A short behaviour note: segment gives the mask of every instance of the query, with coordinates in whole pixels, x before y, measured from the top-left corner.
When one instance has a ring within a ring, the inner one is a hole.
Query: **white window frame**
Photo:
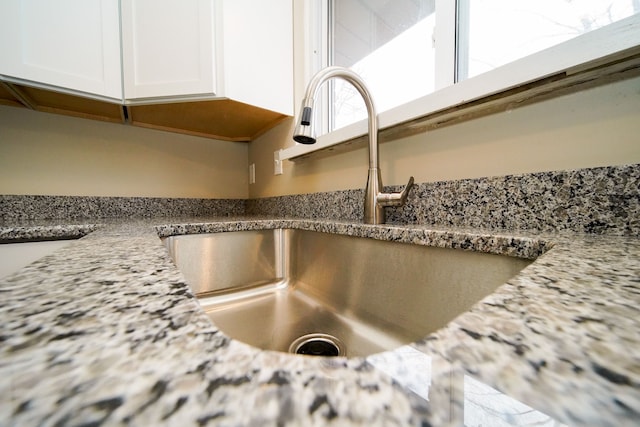
[[[549,48],[479,75],[454,84],[455,44],[456,1],[436,0],[436,32],[434,36],[436,45],[436,64],[447,64],[446,68],[436,66],[436,91],[415,100],[378,114],[380,131],[443,112],[450,116],[451,107],[462,107],[494,95],[504,93],[515,88],[562,74],[569,76],[597,66],[602,67],[639,54],[640,50],[640,14],[634,15]],[[364,136],[367,132],[367,118],[318,137],[315,145],[298,144],[279,151],[280,160],[293,160]],[[306,23],[310,28],[318,22],[317,16],[306,14],[313,21]],[[313,70],[307,69],[308,79],[313,74]],[[315,34],[326,38],[326,34],[316,31]],[[311,38],[307,43],[319,43]]]

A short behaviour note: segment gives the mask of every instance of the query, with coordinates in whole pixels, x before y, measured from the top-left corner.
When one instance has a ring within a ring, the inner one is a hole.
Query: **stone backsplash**
[[[564,231],[624,235],[640,235],[640,164],[616,166],[471,179],[415,184],[405,206],[398,208],[387,208],[387,222],[398,224],[418,224],[438,226],[541,231]],[[250,200],[124,197],[40,196],[0,195],[0,220],[7,222],[19,220],[62,219],[227,216],[251,215],[292,218],[327,219],[360,222],[363,216],[364,189],[262,198]],[[388,187],[387,190],[399,191],[401,187]]]
[[[233,199],[208,199],[133,197],[49,196],[11,195],[0,195],[0,220],[5,221],[49,219],[71,219],[114,218],[178,217],[183,216],[233,216],[244,215],[246,208],[246,201]]]
[[[398,208],[387,208],[387,222],[401,224],[419,224],[439,226],[488,228],[495,229],[519,229],[537,231],[567,231],[624,235],[640,235],[640,164],[592,168],[566,171],[550,172],[416,184],[412,190],[405,206]],[[361,221],[363,214],[364,189],[266,198],[247,201],[247,213],[257,215],[272,215],[289,217],[324,218],[352,221]],[[388,187],[388,190],[399,191],[401,187]]]

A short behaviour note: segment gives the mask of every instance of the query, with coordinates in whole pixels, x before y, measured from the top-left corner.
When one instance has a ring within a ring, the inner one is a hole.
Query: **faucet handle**
[[[376,197],[376,201],[378,205],[383,206],[403,206],[414,183],[414,178],[412,175],[409,179],[408,183],[401,192],[397,193],[378,193]]]

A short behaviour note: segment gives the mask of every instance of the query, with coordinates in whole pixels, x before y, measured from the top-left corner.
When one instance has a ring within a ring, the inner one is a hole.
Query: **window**
[[[458,62],[457,77],[461,80],[481,74],[508,63],[620,20],[640,11],[640,0],[534,0],[524,1],[502,0],[458,0],[458,41],[457,46]]]
[[[331,50],[329,57],[332,65],[338,65],[354,69],[367,83],[369,88],[375,95],[376,109],[384,111],[434,91],[435,51],[433,41],[435,22],[435,0],[401,0],[387,1],[335,0],[330,3],[332,8],[333,24],[329,33]],[[365,118],[366,112],[363,101],[353,86],[341,80],[336,80],[333,87],[331,128],[335,129]]]
[[[456,1],[416,0],[329,0],[324,12],[328,14],[326,34],[328,50],[328,65],[338,65],[351,68],[363,77],[373,94],[378,112],[383,112],[433,92],[438,88],[472,77],[624,18],[640,11],[640,0],[460,0]],[[364,103],[352,85],[336,79],[331,88],[329,129],[334,130],[366,118]],[[451,74],[450,79],[442,85],[435,82],[438,69]],[[455,49],[455,55],[436,56],[437,49]],[[456,30],[436,32],[436,20],[439,25]]]
[[[580,87],[580,82],[630,77],[640,66],[640,0],[316,0],[305,2],[308,22],[305,29],[308,40],[307,81],[320,69],[329,65],[349,66],[360,74],[368,84],[377,107],[380,129],[391,138],[424,131],[467,115],[467,105],[476,114],[485,107],[488,112],[500,102],[511,105],[560,89]],[[363,103],[348,84],[339,84],[340,79],[331,79],[316,111],[323,124],[317,143],[311,146],[291,146],[278,154],[280,160],[294,159],[350,141],[364,135],[367,129]]]

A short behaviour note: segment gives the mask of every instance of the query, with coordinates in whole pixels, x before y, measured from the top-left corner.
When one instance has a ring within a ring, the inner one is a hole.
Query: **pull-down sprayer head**
[[[312,124],[312,119],[313,111],[312,107],[314,102],[312,98],[311,99],[305,98],[303,101],[298,122],[294,130],[293,138],[296,142],[304,144],[315,144],[316,142],[314,127]]]

